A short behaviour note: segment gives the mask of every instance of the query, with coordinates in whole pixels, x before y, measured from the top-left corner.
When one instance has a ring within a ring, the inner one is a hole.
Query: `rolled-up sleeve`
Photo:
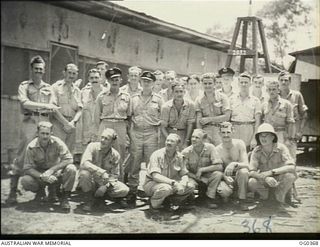
[[[153,177],[152,176],[153,173],[157,173],[161,174],[160,164],[159,164],[158,160],[158,156],[156,152],[151,155],[149,164],[148,168],[147,173],[149,176],[149,177]]]
[[[216,149],[214,146],[212,146],[210,151],[210,155],[211,163],[212,165],[221,164],[223,163],[221,158]]]
[[[59,153],[60,161],[63,162],[70,164],[74,163],[73,162],[73,157],[65,143],[64,143],[61,141],[57,142],[59,143]]]
[[[220,95],[221,99],[221,110],[224,114],[225,113],[230,110],[230,102],[226,95],[221,93]]]
[[[24,164],[23,170],[25,171],[32,168],[36,168],[36,166],[34,162],[33,155],[33,150],[28,146],[27,146],[25,155]]]
[[[257,171],[259,166],[259,152],[258,154],[257,149],[254,149],[252,153],[251,158],[249,165],[249,170],[252,171]]]
[[[29,102],[29,99],[27,95],[27,90],[28,84],[21,83],[18,89],[18,98],[21,103],[21,104],[25,104],[28,100]]]
[[[195,121],[196,115],[195,104],[191,102],[190,101],[189,108],[190,106],[188,118],[187,121],[187,123],[194,123]]]
[[[283,145],[280,150],[282,155],[281,156],[282,160],[284,165],[295,165],[295,163],[291,156],[289,151],[287,147],[284,145]]]

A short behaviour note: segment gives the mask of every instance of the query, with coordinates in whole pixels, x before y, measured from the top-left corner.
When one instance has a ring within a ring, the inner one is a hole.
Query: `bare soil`
[[[60,209],[58,204],[41,204],[33,202],[34,194],[30,192],[22,191],[22,195],[18,196],[18,204],[14,206],[9,206],[4,203],[9,191],[9,179],[1,179],[1,234],[83,234],[102,233],[106,234],[117,233],[218,233],[270,232],[275,233],[287,232],[292,233],[297,232],[320,232],[319,218],[320,214],[320,168],[297,167],[299,176],[296,186],[301,202],[296,208],[292,207],[287,208],[285,212],[280,211],[273,204],[263,205],[257,201],[251,202],[251,211],[240,211],[234,203],[230,202],[218,209],[209,209],[205,207],[197,206],[193,209],[179,210],[173,214],[165,214],[155,215],[150,213],[147,200],[142,198],[138,200],[136,209],[121,210],[116,203],[106,200],[106,205],[90,214],[83,213],[80,206],[81,199],[79,194],[73,193],[70,199],[71,208],[70,212],[65,212]]]

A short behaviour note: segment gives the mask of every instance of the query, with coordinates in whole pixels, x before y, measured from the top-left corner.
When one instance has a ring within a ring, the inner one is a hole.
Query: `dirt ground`
[[[34,193],[22,191],[22,195],[19,196],[17,205],[8,207],[4,202],[8,195],[9,189],[9,179],[1,179],[1,234],[58,234],[129,233],[219,233],[270,232],[274,233],[289,232],[320,232],[320,168],[302,167],[297,167],[299,178],[296,183],[297,190],[302,201],[297,208],[290,207],[283,213],[272,205],[263,205],[255,201],[251,204],[251,211],[241,212],[232,202],[216,210],[198,206],[193,209],[178,211],[173,215],[151,215],[146,200],[138,200],[137,208],[126,210],[118,209],[117,204],[106,201],[106,206],[90,214],[85,214],[80,207],[81,199],[78,194],[74,193],[71,198],[71,209],[69,213],[61,211],[58,204],[45,204],[41,205],[33,203]]]

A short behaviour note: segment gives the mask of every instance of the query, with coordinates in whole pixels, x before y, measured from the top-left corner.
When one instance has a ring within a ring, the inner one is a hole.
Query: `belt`
[[[249,121],[243,121],[245,122],[237,121],[231,121],[232,124],[237,125],[251,125],[255,124],[255,122]]]
[[[148,130],[155,130],[160,126],[140,126],[134,125],[133,128],[135,130],[141,131]]]
[[[103,118],[102,121],[115,122],[123,122],[127,120],[128,119],[113,119]]]
[[[49,114],[47,113],[34,112],[30,112],[28,113],[24,113],[25,116],[40,116],[49,117]]]

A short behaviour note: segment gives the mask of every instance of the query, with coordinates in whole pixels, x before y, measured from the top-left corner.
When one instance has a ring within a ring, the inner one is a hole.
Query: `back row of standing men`
[[[288,72],[280,72],[278,79],[266,82],[267,96],[263,92],[264,78],[260,75],[250,76],[247,72],[240,74],[238,81],[239,92],[235,92],[232,87],[234,72],[231,68],[221,68],[217,75],[213,73],[206,73],[201,76],[193,75],[179,79],[174,71],[168,71],[164,73],[158,70],[154,72],[144,71],[135,66],[128,69],[128,83],[121,87],[122,79],[122,71],[117,68],[108,69],[108,64],[102,61],[97,63],[96,68],[88,71],[88,83],[80,90],[76,83],[78,72],[77,66],[73,64],[66,65],[64,72],[64,79],[58,81],[52,85],[45,83],[42,79],[45,69],[45,62],[40,56],[36,56],[30,62],[32,74],[31,79],[21,83],[18,92],[24,115],[23,122],[23,132],[17,158],[14,162],[11,174],[11,191],[8,199],[15,202],[18,180],[23,171],[26,147],[37,134],[37,124],[41,121],[48,121],[52,123],[54,135],[60,138],[65,143],[75,158],[81,155],[90,142],[97,141],[106,128],[114,129],[117,134],[117,138],[114,145],[120,154],[120,180],[126,182],[130,189],[128,202],[135,199],[139,182],[139,174],[142,161],[147,162],[154,151],[164,146],[165,140],[170,133],[177,133],[181,139],[179,150],[189,146],[193,128],[202,129],[207,133],[207,141],[212,143],[216,146],[222,142],[219,133],[219,124],[226,121],[231,121],[234,127],[234,137],[243,140],[248,151],[256,145],[255,133],[262,122],[271,124],[277,133],[278,141],[286,144],[289,149],[291,155],[295,160],[296,152],[296,141],[301,138],[301,133],[307,117],[307,107],[300,92],[290,89],[291,78]],[[131,156],[127,166],[121,165],[129,152]]]

